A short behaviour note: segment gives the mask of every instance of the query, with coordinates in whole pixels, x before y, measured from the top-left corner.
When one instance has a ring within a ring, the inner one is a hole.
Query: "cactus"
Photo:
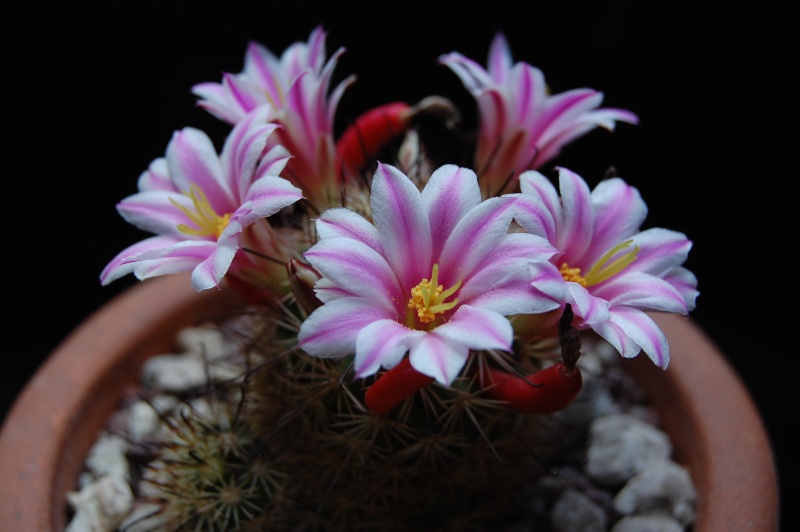
[[[405,399],[388,413],[377,415],[364,406],[364,394],[379,376],[354,380],[349,377],[348,361],[314,358],[294,348],[291,324],[304,313],[290,295],[281,303],[282,315],[269,308],[258,310],[261,320],[250,320],[258,326],[236,356],[242,367],[242,378],[206,386],[183,408],[163,417],[164,429],[157,435],[154,459],[144,468],[143,478],[150,487],[149,493],[162,505],[158,521],[165,530],[414,530],[431,526],[440,530],[487,529],[519,514],[525,491],[542,471],[541,459],[550,451],[541,436],[551,430],[547,418],[516,412],[489,395],[477,376],[497,361],[500,353],[476,352],[451,388],[433,383]],[[556,355],[553,339],[518,341],[520,372],[533,371]]]

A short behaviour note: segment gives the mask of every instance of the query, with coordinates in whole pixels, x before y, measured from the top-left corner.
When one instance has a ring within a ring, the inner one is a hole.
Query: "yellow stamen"
[[[612,277],[621,271],[635,260],[639,250],[638,246],[634,246],[634,249],[625,253],[613,261],[609,262],[612,256],[621,250],[630,246],[633,240],[628,240],[617,245],[603,255],[592,267],[585,276],[581,276],[581,272],[580,268],[570,268],[566,262],[561,265],[560,272],[566,281],[576,282],[582,286],[587,287],[596,285]]]
[[[421,283],[411,289],[411,297],[408,303],[408,308],[417,310],[417,315],[421,323],[429,323],[435,320],[437,316],[455,307],[458,301],[457,299],[446,303],[445,300],[456,292],[460,288],[461,280],[445,291],[443,286],[438,284],[438,264],[434,264],[430,281],[424,277]]]
[[[197,236],[213,236],[218,239],[230,220],[231,216],[230,212],[221,216],[216,213],[205,195],[201,189],[195,184],[192,184],[189,192],[184,194],[191,198],[194,207],[194,211],[179,204],[174,199],[169,200],[185,214],[189,219],[197,225],[197,229],[184,224],[179,224],[177,227],[179,231],[185,234]]]

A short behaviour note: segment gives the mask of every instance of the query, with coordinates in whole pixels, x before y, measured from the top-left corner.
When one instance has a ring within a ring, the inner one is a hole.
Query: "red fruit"
[[[582,387],[582,376],[577,366],[571,370],[561,362],[523,378],[498,369],[484,369],[482,383],[487,388],[487,392],[491,397],[506,402],[508,407],[518,411],[535,414],[548,414],[556,412],[566,407],[576,398]]]
[[[382,374],[365,392],[365,402],[367,407],[376,414],[383,414],[420,389],[431,383],[434,379],[417,371],[412,367],[407,356],[399,364]]]
[[[389,142],[406,129],[409,121],[409,105],[403,102],[395,102],[376,107],[360,115],[343,133],[337,142],[336,147],[340,176],[343,171],[352,171],[364,168]]]

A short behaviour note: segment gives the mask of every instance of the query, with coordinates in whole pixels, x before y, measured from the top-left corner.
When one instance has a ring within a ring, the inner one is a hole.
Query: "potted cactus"
[[[582,394],[584,377],[581,361],[591,344],[608,346],[646,389],[698,489],[697,530],[719,530],[748,524],[774,528],[777,514],[774,471],[763,427],[746,392],[707,339],[685,318],[695,306],[698,279],[683,266],[693,243],[682,233],[660,228],[641,229],[648,210],[637,189],[610,170],[594,187],[567,167],[547,168],[564,145],[595,128],[638,123],[635,113],[601,106],[603,94],[587,88],[548,95],[541,71],[524,62],[515,63],[502,33],[492,43],[487,68],[455,52],[439,57],[475,97],[481,121],[475,133],[460,131],[459,112],[449,100],[435,95],[414,104],[396,101],[367,111],[336,139],[332,124],[339,99],[355,77],[329,87],[341,50],[327,58],[322,27],[278,56],[257,42],[249,45],[243,72],[192,87],[201,107],[232,126],[219,154],[207,134],[189,127],[175,133],[165,152],[139,176],[139,191],[117,204],[123,218],[154,235],[122,250],[100,274],[104,285],[131,273],[143,282],[77,330],[32,382],[9,417],[0,440],[0,471],[19,484],[3,487],[2,517],[22,529],[61,529],[69,519],[65,495],[74,489],[89,448],[149,356],[169,351],[180,327],[210,320],[224,328],[234,322],[241,347],[229,362],[238,368],[234,376],[205,390],[203,408],[163,413],[166,429],[138,450],[153,512],[139,521],[163,529],[259,530],[442,529],[490,529],[513,521],[526,505],[525,491],[541,468],[536,459],[559,451],[558,431],[549,422]],[[720,419],[729,410],[754,438],[741,447]],[[731,477],[751,476],[755,487],[719,492]],[[58,384],[59,398],[43,406],[32,399]],[[90,374],[77,367],[77,358],[91,361],[100,373]],[[712,412],[712,427],[728,430],[720,436],[699,422]],[[30,438],[32,429],[51,431],[56,439]],[[78,410],[53,410],[59,402]]]

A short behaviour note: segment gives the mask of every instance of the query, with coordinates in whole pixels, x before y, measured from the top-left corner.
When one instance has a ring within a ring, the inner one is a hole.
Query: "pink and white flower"
[[[297,42],[288,47],[279,58],[260,43],[250,42],[246,51],[243,71],[238,74],[225,73],[221,83],[208,82],[196,84],[191,91],[200,98],[198,105],[224,121],[235,124],[254,108],[268,102],[275,111],[274,120],[283,126],[270,141],[270,146],[281,143],[294,155],[283,174],[302,189],[308,201],[319,209],[339,204],[338,199],[335,144],[333,136],[335,111],[345,90],[356,79],[352,75],[340,82],[329,95],[331,79],[338,60],[346,49],[340,47],[326,63],[326,34],[319,25],[311,33],[307,43]]]
[[[476,99],[480,116],[480,127],[473,167],[478,170],[482,190],[487,197],[518,190],[518,175],[525,170],[538,169],[557,156],[565,145],[600,126],[612,132],[617,121],[635,124],[639,121],[635,114],[627,110],[612,108],[599,108],[604,94],[588,88],[575,89],[550,96],[543,74],[539,69],[524,62],[513,63],[509,46],[503,34],[497,33],[492,43],[488,58],[488,70],[456,51],[440,56],[440,62],[450,68],[462,81],[465,87]]]
[[[687,314],[695,307],[697,280],[693,273],[682,266],[693,244],[683,233],[661,228],[639,230],[647,214],[647,208],[638,190],[617,177],[601,181],[592,191],[580,176],[564,168],[558,168],[560,194],[550,181],[539,172],[529,171],[520,175],[521,193],[515,205],[519,210],[515,218],[527,231],[544,237],[560,251],[550,259],[560,270],[568,286],[564,303],[571,304],[575,317],[574,325],[579,329],[592,329],[608,341],[625,357],[633,357],[643,350],[659,367],[666,368],[669,362],[669,348],[664,334],[645,311],[651,311]]]
[[[101,272],[101,283],[105,285],[129,273],[140,279],[192,270],[192,287],[202,290],[217,286],[229,269],[239,272],[247,268],[261,269],[263,258],[257,268],[240,252],[240,239],[245,231],[302,197],[301,190],[279,176],[290,156],[282,146],[268,147],[268,139],[278,126],[269,122],[270,106],[261,106],[246,116],[230,133],[218,157],[212,142],[205,133],[193,128],[185,128],[174,133],[164,156],[154,160],[138,181],[139,192],[124,199],[116,207],[125,220],[137,227],[156,235],[124,249]],[[271,233],[262,228],[259,239]],[[272,245],[268,238],[261,246]]]
[[[406,175],[393,166],[380,163],[373,179],[370,202],[373,223],[347,208],[334,208],[323,213],[316,223],[321,239],[305,253],[305,258],[323,275],[316,285],[316,293],[323,303],[301,324],[298,345],[313,356],[337,358],[353,354],[356,377],[365,377],[398,364],[408,352],[413,369],[449,386],[465,364],[470,350],[494,349],[511,351],[513,331],[507,316],[520,313],[543,313],[557,308],[564,295],[564,280],[550,260],[556,250],[542,238],[533,234],[509,231],[515,209],[515,197],[498,197],[482,201],[475,172],[449,164],[437,169],[421,192]]]

